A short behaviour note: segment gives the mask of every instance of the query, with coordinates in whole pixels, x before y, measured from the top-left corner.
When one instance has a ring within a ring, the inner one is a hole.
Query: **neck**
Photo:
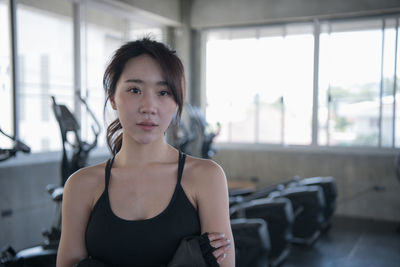
[[[135,167],[147,165],[158,162],[163,162],[167,161],[176,160],[177,156],[172,156],[177,154],[175,149],[165,142],[163,138],[149,144],[140,144],[128,138],[123,138],[123,141],[121,149],[116,156],[116,164],[121,167]]]

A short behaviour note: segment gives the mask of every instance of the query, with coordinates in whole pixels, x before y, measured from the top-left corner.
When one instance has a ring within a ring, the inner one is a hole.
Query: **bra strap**
[[[110,178],[111,170],[115,157],[114,155],[113,157],[108,160],[106,165],[105,172],[105,183],[106,183],[105,185],[107,189],[108,187]]]
[[[180,184],[181,180],[184,167],[186,156],[186,154],[180,151],[179,152],[179,156],[178,173],[178,184]]]

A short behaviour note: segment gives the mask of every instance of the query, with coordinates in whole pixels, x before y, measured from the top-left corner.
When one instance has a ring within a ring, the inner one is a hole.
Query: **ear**
[[[111,104],[112,108],[112,109],[117,110],[116,104],[115,101],[115,96],[113,95],[109,97],[110,101]]]

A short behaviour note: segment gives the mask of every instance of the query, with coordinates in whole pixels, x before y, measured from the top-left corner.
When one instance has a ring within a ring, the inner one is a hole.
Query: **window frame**
[[[320,45],[321,25],[324,23],[330,23],[360,21],[366,21],[375,19],[382,20],[382,31],[385,31],[385,20],[393,18],[396,22],[395,29],[396,33],[394,75],[393,95],[395,96],[397,87],[400,85],[397,76],[398,69],[397,68],[399,40],[400,13],[393,14],[387,14],[362,16],[330,18],[319,18],[317,17],[303,20],[283,22],[249,26],[245,28],[252,28],[273,26],[291,24],[313,23],[314,33],[314,63],[313,86],[313,104],[311,138],[312,141],[310,145],[297,145],[261,143],[221,142],[216,143],[216,147],[220,149],[229,149],[233,148],[242,149],[245,147],[250,150],[271,150],[313,150],[320,151],[331,150],[335,152],[375,153],[378,151],[387,154],[391,154],[400,149],[400,145],[395,143],[396,135],[396,116],[400,116],[400,114],[396,114],[396,97],[394,97],[392,117],[392,143],[390,147],[386,147],[382,146],[382,110],[379,111],[379,139],[378,146],[373,147],[356,145],[346,146],[328,145],[318,145],[319,127],[318,117],[319,101],[319,67]],[[245,27],[233,27],[211,27],[202,30],[200,47],[202,56],[200,62],[202,73],[200,86],[201,94],[200,105],[203,111],[206,112],[207,95],[206,94],[206,57],[207,38],[209,33],[214,31],[229,30],[235,30]],[[382,77],[380,84],[380,105],[382,105]],[[384,33],[381,38],[384,39]],[[383,57],[383,51],[381,57]]]

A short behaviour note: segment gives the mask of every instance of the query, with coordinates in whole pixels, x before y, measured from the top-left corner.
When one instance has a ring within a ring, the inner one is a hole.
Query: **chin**
[[[136,142],[139,144],[144,144],[142,145],[150,144],[154,142],[154,139],[150,138],[136,138]]]
[[[136,138],[136,142],[143,145],[150,144],[157,142],[159,139],[160,138],[156,138],[153,136],[144,136]]]
[[[144,140],[140,142],[140,144],[145,145],[151,144],[155,141],[151,140]]]
[[[159,142],[161,138],[162,141],[164,137],[164,136],[162,133],[154,131],[155,132],[145,132],[139,131],[137,132],[131,132],[133,133],[129,136],[133,139],[131,140],[134,141],[138,144],[143,145],[145,145]]]

